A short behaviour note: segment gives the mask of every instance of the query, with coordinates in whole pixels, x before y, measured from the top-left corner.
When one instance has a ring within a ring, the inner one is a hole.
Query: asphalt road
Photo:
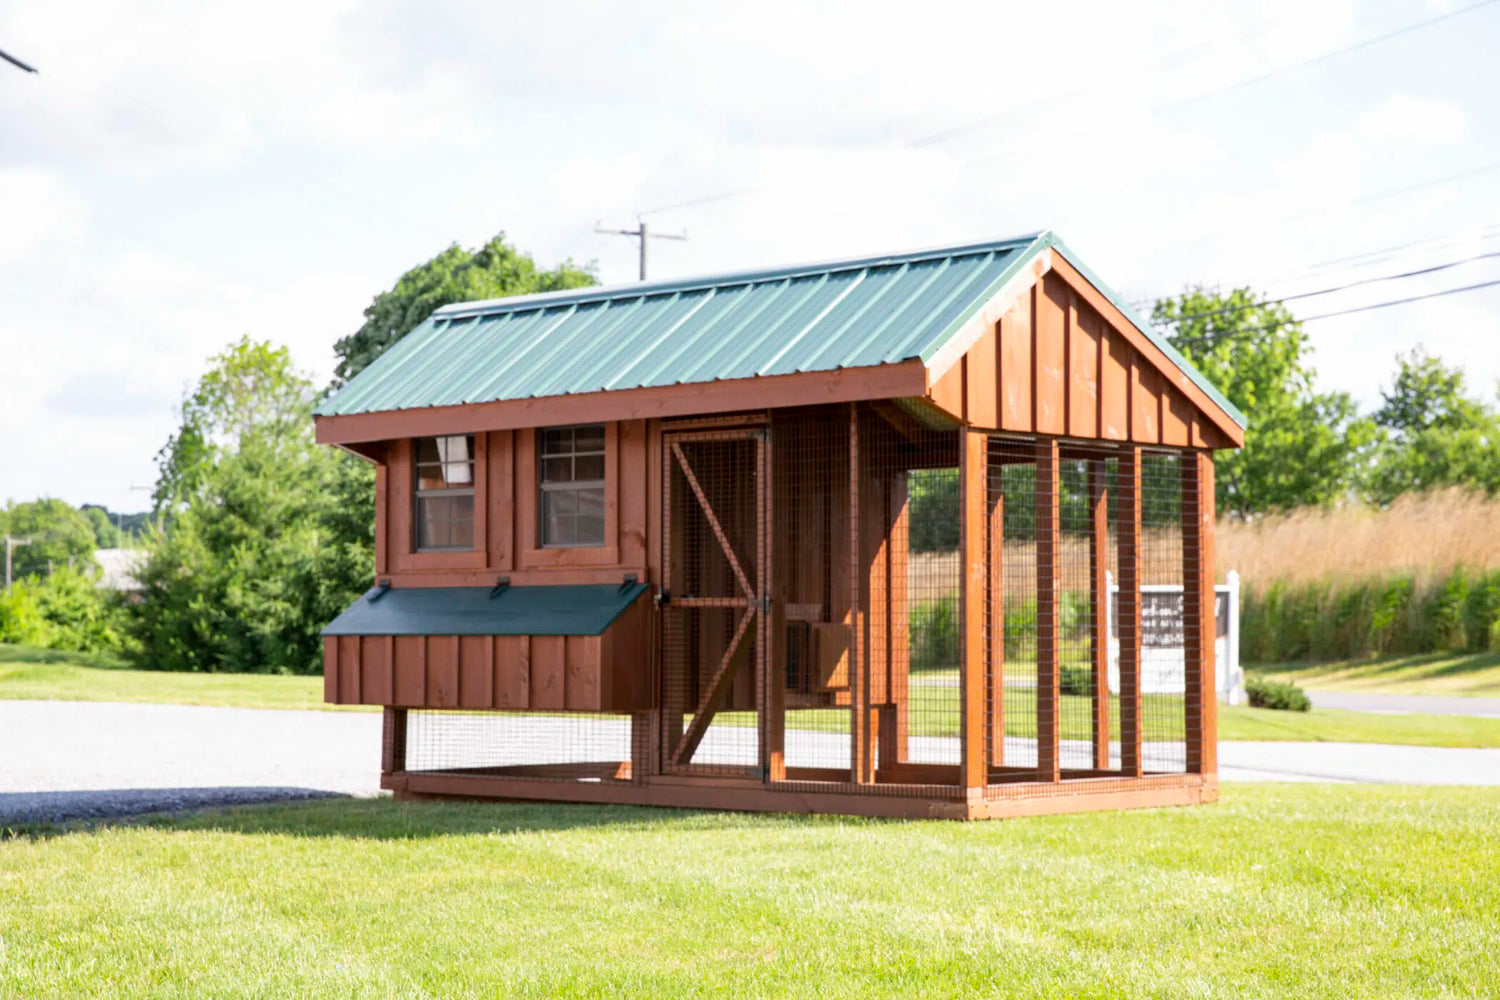
[[[335,794],[374,795],[379,792],[380,716],[375,713],[265,710],[100,702],[0,701],[0,824],[53,821]],[[1500,785],[1500,749],[1463,749],[1327,743],[1227,742],[1220,745],[1221,778],[1226,781],[1284,780]],[[789,734],[789,751],[826,758],[847,741],[830,734]],[[705,754],[744,754],[755,731],[725,731],[718,743],[704,742]],[[913,742],[913,756],[939,761],[956,753],[956,740],[929,738]],[[1008,757],[1027,752],[1026,741],[1007,742]],[[612,746],[625,735],[606,731],[600,738]]]

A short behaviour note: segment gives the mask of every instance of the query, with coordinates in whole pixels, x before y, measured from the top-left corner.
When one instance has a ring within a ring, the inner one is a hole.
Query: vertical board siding
[[[530,636],[497,636],[494,640],[494,675],[495,708],[520,709],[530,707]]]
[[[1100,437],[1121,442],[1127,438],[1129,430],[1130,370],[1132,350],[1120,335],[1106,332],[1100,367]]]
[[[341,703],[338,681],[338,645],[337,638],[332,636],[324,636],[323,641],[324,703],[336,704]]]
[[[600,640],[598,636],[567,636],[565,640],[565,704],[568,709],[579,710],[597,710],[600,706]]]
[[[536,710],[561,710],[567,708],[565,695],[566,673],[566,647],[565,638],[560,636],[533,636],[531,640],[530,703],[529,707]]]
[[[646,421],[636,420],[620,423],[618,473],[620,481],[620,509],[619,542],[621,564],[628,566],[643,566],[647,564],[648,527],[648,458]]]
[[[1160,444],[1160,418],[1162,381],[1158,373],[1137,355],[1133,359],[1131,369],[1131,424],[1130,441],[1139,444]]]
[[[1061,280],[1049,274],[1043,279],[1035,303],[1033,350],[1035,357],[1034,401],[1035,429],[1040,433],[1061,435],[1066,433],[1065,410],[1067,391],[1066,367],[1068,307],[1071,292]]]
[[[364,636],[359,639],[360,704],[387,704],[391,694],[393,678],[391,672],[392,668],[389,657],[390,647],[389,636]]]
[[[357,704],[361,699],[359,668],[359,652],[360,636],[339,636],[338,641],[338,656],[339,690],[341,699],[348,703]]]
[[[458,707],[459,702],[458,645],[458,636],[434,635],[425,637],[427,670],[426,704],[436,707]]]
[[[1001,321],[1000,332],[999,385],[1000,425],[1003,430],[1030,432],[1033,427],[1032,418],[1033,414],[1032,395],[1034,375],[1032,316],[1033,290],[1019,297],[1016,303]]]
[[[1085,304],[1079,304],[1074,296],[1068,339],[1069,367],[1067,382],[1068,390],[1068,433],[1075,437],[1097,437],[1100,423],[1099,390],[1099,372],[1102,332],[1102,320]]]
[[[1166,389],[1163,395],[1163,403],[1161,409],[1161,443],[1171,446],[1186,447],[1189,443],[1189,427],[1193,414],[1192,406],[1174,390]]]
[[[515,525],[513,513],[515,484],[514,461],[514,431],[492,431],[489,436],[488,454],[489,510],[488,523],[490,567],[500,572],[507,572],[514,568],[515,544],[514,531]]]
[[[998,428],[998,406],[999,396],[997,385],[999,371],[998,360],[998,323],[996,327],[987,330],[974,345],[965,357],[967,376],[965,382],[966,402],[966,416],[972,425],[988,428]]]
[[[459,706],[466,708],[491,708],[494,701],[493,636],[466,636],[458,638],[459,684]]]
[[[394,642],[395,656],[396,702],[400,706],[421,707],[427,703],[426,657],[426,636],[396,636]]]

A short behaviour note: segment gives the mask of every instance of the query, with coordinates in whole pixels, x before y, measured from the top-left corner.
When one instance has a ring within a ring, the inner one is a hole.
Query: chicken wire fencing
[[[658,726],[651,746],[636,746],[650,731],[626,715],[412,710],[405,742],[406,769],[597,781],[643,780],[629,762],[650,759],[652,772],[794,782],[830,782],[878,794],[917,794],[960,785],[965,651],[960,456],[963,431],[929,425],[893,403],[776,411],[762,427],[669,433],[663,438]],[[1178,655],[1197,628],[1180,591],[1185,575],[1184,498],[1192,468],[1179,454],[992,435],[984,451],[981,633],[983,745],[992,795],[1019,784],[1122,775],[1180,774],[1187,769],[1188,689],[1153,680],[1153,650],[1175,644]]]

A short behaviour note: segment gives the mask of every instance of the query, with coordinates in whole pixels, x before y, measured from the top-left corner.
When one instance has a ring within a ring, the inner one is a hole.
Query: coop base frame
[[[879,818],[981,820],[1100,810],[1188,805],[1218,801],[1217,774],[1148,774],[1141,777],[1064,777],[1056,782],[1014,780],[973,789],[946,786],[878,784],[860,786],[847,782],[789,780],[782,782],[688,775],[652,775],[631,781],[628,764],[620,766],[618,779],[589,774],[574,778],[508,773],[401,771],[382,773],[381,786],[400,800],[467,799],[542,801],[587,804],[619,804],[755,812],[853,815]]]

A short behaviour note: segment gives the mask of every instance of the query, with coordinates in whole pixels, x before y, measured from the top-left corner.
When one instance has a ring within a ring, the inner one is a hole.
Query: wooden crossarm
[[[704,690],[689,726],[677,748],[673,760],[674,765],[681,766],[690,761],[718,710],[718,706],[727,692],[738,662],[736,654],[747,631],[749,623],[755,612],[753,608],[748,608],[740,617],[733,635],[711,680]]]
[[[672,451],[682,470],[689,485],[696,497],[737,578],[746,596],[751,597],[756,596],[725,534],[696,477],[677,442],[672,442]]]

